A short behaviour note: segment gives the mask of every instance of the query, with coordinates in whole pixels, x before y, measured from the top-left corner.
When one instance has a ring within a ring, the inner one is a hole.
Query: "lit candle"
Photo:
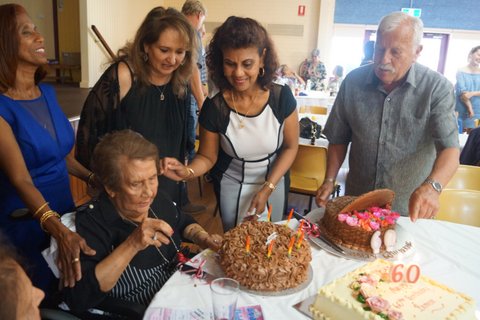
[[[288,256],[290,256],[292,251],[293,245],[294,247],[295,239],[295,235],[293,235],[290,240],[290,242],[288,248]]]
[[[297,237],[300,237],[301,232],[302,232],[304,220],[302,219],[300,222],[300,224],[297,230]]]
[[[271,203],[268,207],[268,210],[267,221],[269,221],[270,223],[271,219],[272,207]]]
[[[297,249],[301,247],[300,246],[303,240],[303,236],[304,234],[303,230],[300,230],[300,236],[299,234],[297,245],[296,244]]]
[[[245,250],[246,248],[246,253],[249,254],[250,252],[250,237],[251,236],[247,235],[246,240],[246,245]]]
[[[293,207],[290,211],[290,212],[287,219],[286,225],[288,225],[288,224],[291,219],[293,215],[294,210]]]
[[[270,245],[269,243],[267,254],[267,258],[270,258],[271,256],[272,251],[275,240],[273,240],[275,239],[271,240]]]

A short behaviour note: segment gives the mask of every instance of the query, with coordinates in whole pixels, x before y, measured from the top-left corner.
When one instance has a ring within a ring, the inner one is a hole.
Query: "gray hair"
[[[181,11],[184,14],[188,16],[190,15],[194,15],[200,13],[206,15],[207,11],[203,4],[198,0],[187,0],[183,5]]]
[[[399,27],[403,22],[409,23],[413,31],[413,38],[414,50],[420,45],[423,37],[423,22],[419,18],[411,16],[405,13],[401,12],[394,12],[382,17],[376,33],[387,33],[392,31]]]

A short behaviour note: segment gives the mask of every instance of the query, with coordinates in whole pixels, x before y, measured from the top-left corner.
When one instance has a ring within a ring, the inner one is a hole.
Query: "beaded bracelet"
[[[34,219],[38,213],[44,208],[49,205],[49,202],[46,202],[38,208],[33,215]]]
[[[60,220],[60,215],[56,212],[52,210],[48,210],[47,212],[43,213],[40,219],[40,224],[41,228],[43,231],[48,233],[49,232],[45,229],[44,224],[47,220],[54,216]]]

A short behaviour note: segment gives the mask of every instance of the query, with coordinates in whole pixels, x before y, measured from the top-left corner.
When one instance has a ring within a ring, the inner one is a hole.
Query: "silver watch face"
[[[433,182],[431,183],[433,187],[436,191],[441,192],[442,190],[442,186],[439,182],[435,181],[431,181]]]

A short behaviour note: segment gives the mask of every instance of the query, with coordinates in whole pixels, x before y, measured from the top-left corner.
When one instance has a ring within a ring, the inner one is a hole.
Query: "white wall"
[[[95,25],[99,30],[113,52],[115,52],[125,44],[127,40],[132,40],[138,27],[141,23],[148,12],[155,6],[163,5],[163,1],[155,0],[141,0],[137,1],[125,0],[80,0],[80,31],[82,59],[82,80],[79,87],[92,87],[96,82],[108,65],[109,60],[109,56],[91,29],[91,25]]]

